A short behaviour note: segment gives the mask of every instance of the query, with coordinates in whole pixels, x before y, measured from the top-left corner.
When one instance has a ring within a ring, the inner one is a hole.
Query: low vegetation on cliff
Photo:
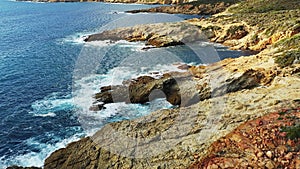
[[[156,12],[165,13],[178,14],[176,13],[185,14],[204,15],[211,15],[219,13],[224,11],[231,5],[240,1],[241,0],[213,0],[209,1],[205,0],[195,0],[197,1],[193,1],[184,3],[180,3],[175,5],[169,6],[163,6],[146,9],[144,9],[128,11],[130,13],[149,12]]]
[[[293,10],[298,9],[300,8],[300,4],[298,0],[241,0],[239,4],[230,9],[231,12],[243,14],[248,13],[263,13],[276,11],[289,10]]]

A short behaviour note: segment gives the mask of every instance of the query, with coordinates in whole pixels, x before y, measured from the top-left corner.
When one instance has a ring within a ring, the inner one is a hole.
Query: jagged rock
[[[173,168],[177,167],[186,168],[199,159],[206,156],[209,145],[227,134],[245,121],[273,112],[283,107],[295,108],[300,105],[296,98],[300,98],[299,77],[287,74],[300,65],[294,65],[295,67],[281,69],[275,66],[266,53],[261,53],[255,56],[227,59],[217,63],[205,66],[190,67],[190,73],[179,73],[167,74],[159,79],[148,77],[141,77],[133,81],[129,81],[123,84],[131,87],[137,91],[144,91],[141,86],[147,86],[151,89],[157,84],[162,92],[163,84],[177,88],[172,78],[176,80],[181,96],[181,104],[191,101],[187,99],[182,99],[186,93],[191,98],[196,93],[198,98],[190,106],[158,111],[137,119],[111,123],[105,126],[93,136],[68,145],[67,148],[56,151],[45,161],[45,169],[52,168],[137,168],[146,168],[163,167]],[[224,166],[238,163],[248,165],[253,163],[234,158],[229,160],[221,158],[217,160]],[[244,146],[245,138],[251,138],[249,133],[234,134],[231,140]],[[261,151],[263,155],[257,156],[258,151],[253,154],[257,159],[266,157],[266,151],[272,151],[275,157],[277,151],[285,153],[286,149],[279,147],[275,151],[270,147]],[[267,160],[259,161],[256,165],[273,167],[278,164]],[[269,120],[255,122],[258,127],[267,126]],[[114,86],[100,88],[105,92],[115,91]],[[221,92],[216,96],[211,95],[213,90]],[[284,159],[280,161],[285,165],[290,164]],[[137,100],[145,97],[132,97]],[[207,98],[199,102],[200,97]],[[232,157],[241,157],[238,153]],[[261,133],[264,137],[268,132]],[[297,159],[293,164],[298,164]],[[251,143],[260,145],[260,143]]]
[[[91,110],[98,110],[98,103],[104,103],[104,104],[111,103],[121,102],[132,103],[145,103],[157,98],[164,98],[172,104],[182,106],[188,106],[196,103],[203,100],[213,97],[221,96],[228,93],[234,92],[245,89],[250,89],[259,86],[261,82],[265,77],[265,75],[259,71],[248,69],[243,74],[235,76],[230,76],[218,82],[217,86],[213,86],[216,84],[209,84],[211,79],[203,78],[198,83],[194,80],[192,78],[191,74],[187,73],[182,73],[164,74],[163,77],[156,79],[152,77],[148,76],[142,76],[134,80],[131,80],[129,84],[124,82],[125,85],[121,86],[109,86],[103,87],[100,93],[95,94],[94,98],[98,101],[91,108]],[[208,72],[201,75],[203,76],[208,76],[213,72],[207,71]],[[226,71],[221,69],[220,73],[227,73]],[[151,94],[151,99],[148,98]],[[102,109],[103,104],[100,104]],[[156,90],[162,92],[155,92]]]
[[[99,111],[103,109],[106,109],[106,107],[105,107],[103,102],[103,104],[99,103],[101,104],[96,104],[90,107],[89,110],[92,111]]]
[[[212,143],[228,133],[248,119],[252,119],[276,110],[282,107],[286,107],[295,108],[300,106],[300,102],[292,100],[299,97],[299,78],[294,78],[278,77],[272,81],[272,86],[261,88],[256,88],[234,92],[215,98],[208,99],[191,106],[168,110],[162,110],[154,112],[149,115],[133,120],[129,120],[112,123],[105,126],[93,136],[81,139],[80,141],[69,144],[67,147],[54,152],[51,156],[46,159],[44,169],[60,168],[131,168],[154,168],[167,166],[172,169],[179,166],[182,168],[187,168],[197,159],[202,159],[207,153],[208,148]],[[246,149],[249,144],[244,142],[249,140],[251,134],[238,130],[241,134],[231,134],[231,140],[242,146]],[[278,117],[271,115],[266,115],[271,120],[265,119],[262,121],[256,120],[254,124],[259,128],[263,128],[270,125],[268,122],[275,122]],[[220,161],[224,166],[238,163],[241,161],[230,161],[224,158],[224,162]],[[258,135],[264,136],[261,139],[269,139],[264,131]],[[239,109],[234,109],[238,105],[246,105],[247,108]],[[207,123],[207,119],[215,119],[213,123]],[[269,132],[271,140],[273,136],[273,132]],[[251,143],[251,145],[261,145],[261,143]],[[267,150],[274,152],[270,147]],[[224,106],[218,107],[223,102]],[[241,154],[246,151],[242,149]],[[281,102],[274,102],[279,99]],[[227,150],[222,147],[220,150]],[[212,131],[208,130],[212,126]],[[250,129],[255,129],[255,127],[250,127]],[[291,141],[290,145],[295,145]],[[266,160],[263,164],[267,164]],[[253,164],[249,161],[249,165]]]
[[[126,40],[131,42],[138,41],[145,41],[146,45],[150,45],[156,47],[165,47],[185,44],[186,43],[190,43],[207,40],[206,37],[198,27],[193,25],[188,22],[181,22],[177,23],[164,23],[144,25],[140,25],[132,27],[120,28],[113,30],[108,31],[104,31],[100,33],[87,36],[84,41],[88,42],[106,40],[116,41],[119,40]]]
[[[130,81],[130,83],[124,83],[124,85],[102,87],[100,93],[95,94],[95,98],[98,102],[102,102],[106,104],[109,103],[121,102],[132,103],[145,103],[150,101],[149,96],[151,95],[152,99],[158,98],[162,98],[166,97],[169,102],[174,105],[180,105],[181,103],[180,97],[180,93],[177,82],[180,79],[175,80],[176,76],[174,77],[169,74],[165,74],[162,78],[156,79],[152,77],[148,76],[142,76]],[[163,93],[152,92],[156,90],[161,90]]]

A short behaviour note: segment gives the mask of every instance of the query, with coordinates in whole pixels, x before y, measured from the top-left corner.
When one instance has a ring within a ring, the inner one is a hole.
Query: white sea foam
[[[40,151],[41,152],[32,152],[17,156],[6,159],[5,157],[1,157],[0,160],[0,168],[5,168],[12,165],[17,165],[25,167],[32,167],[30,166],[42,167],[45,159],[47,157],[54,151],[61,148],[65,147],[68,143],[79,140],[81,136],[80,133],[69,138],[62,140],[59,142],[55,144],[49,144],[41,143],[33,138],[28,139],[25,141],[27,145],[31,146]]]
[[[109,12],[107,13],[109,14],[124,14],[126,12],[122,11],[113,10]]]
[[[64,43],[79,44],[83,44],[85,43],[84,39],[91,33],[85,32],[81,32],[83,33],[78,33],[71,35],[68,36],[64,38],[60,39],[58,39],[58,43]]]
[[[38,100],[36,101],[31,105],[32,109],[33,110],[28,113],[35,115],[33,116],[48,117],[53,117],[57,115],[54,113],[58,111],[69,110],[73,108],[74,108],[74,103],[72,98],[70,94],[65,96],[61,96],[61,93],[55,92],[41,100]]]
[[[35,114],[35,116],[46,117],[54,117],[57,115],[53,112],[49,112],[45,114]]]
[[[141,49],[147,46],[142,42],[129,42],[125,40],[112,41],[110,40],[101,40],[99,41],[86,42],[85,44],[91,46],[102,47],[109,46],[118,45],[118,47],[130,47],[134,49],[139,48]]]
[[[91,135],[107,122],[107,120],[111,118],[115,118],[114,116],[121,116],[116,119],[122,120],[122,118],[129,119],[138,117],[149,113],[162,108],[170,108],[172,105],[164,99],[155,100],[150,103],[146,105],[136,104],[115,103],[107,104],[105,105],[105,109],[96,112],[89,110],[95,100],[93,99],[93,95],[98,92],[100,92],[100,87],[104,86],[115,85],[121,85],[123,81],[136,78],[140,76],[145,75],[151,76],[157,78],[163,74],[167,72],[174,71],[184,71],[177,68],[178,65],[157,65],[154,67],[142,67],[138,70],[131,67],[117,67],[110,70],[105,75],[93,74],[85,77],[74,82],[74,89],[73,91],[74,101],[77,107],[81,108],[76,112],[80,122],[88,135]]]

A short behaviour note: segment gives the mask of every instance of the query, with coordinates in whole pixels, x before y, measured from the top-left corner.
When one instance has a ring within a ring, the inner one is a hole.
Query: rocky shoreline
[[[189,66],[186,72],[173,72],[165,75],[158,79],[145,76],[125,82],[119,86],[110,86],[102,87],[100,93],[95,94],[96,101],[90,108],[98,111],[102,107],[101,103],[110,103],[116,100],[122,102],[144,103],[152,99],[163,97],[160,93],[149,96],[154,91],[158,90],[163,92],[170,103],[179,106],[172,109],[160,110],[141,118],[111,123],[104,126],[94,135],[69,144],[66,148],[55,151],[45,160],[44,169],[63,168],[191,168],[227,168],[234,167],[245,168],[249,167],[258,168],[300,168],[299,150],[300,142],[299,130],[300,86],[300,19],[300,10],[296,0],[292,0],[282,8],[275,6],[262,6],[255,8],[261,1],[253,0],[239,3],[228,8],[223,12],[206,19],[193,19],[177,23],[171,23],[144,25],[107,31],[89,36],[85,41],[90,42],[100,40],[113,40],[144,41],[151,46],[162,47],[191,43],[207,39],[213,42],[221,43],[234,49],[248,49],[260,52],[251,56],[224,60],[204,66]],[[128,98],[119,98],[113,97],[115,92],[118,96],[122,96],[126,89],[130,91]],[[284,3],[279,0],[275,0],[275,4]]]
[[[222,89],[219,94],[210,96],[206,99],[190,106],[166,110],[162,110],[154,112],[147,116],[132,120],[128,120],[109,124],[104,127],[93,136],[82,139],[77,142],[69,144],[66,148],[58,150],[46,159],[44,168],[161,168],[187,168],[198,160],[203,159],[209,152],[209,146],[223,136],[227,135],[234,129],[246,121],[277,111],[284,108],[299,108],[300,104],[296,98],[299,98],[299,78],[296,74],[291,72],[297,72],[295,69],[299,70],[299,64],[294,68],[288,68],[284,70],[278,69],[269,60],[269,58],[260,54],[260,55],[235,59],[228,59],[206,67],[197,67],[191,68],[198,92],[204,95],[206,90],[213,91],[204,87],[205,81],[210,75],[214,79],[223,79],[215,84],[231,84],[236,87],[238,87],[237,91],[229,92],[233,87],[229,85],[223,89],[218,85],[206,84],[208,88],[215,87],[215,91]],[[246,64],[250,66],[243,69],[235,70],[242,65]],[[256,64],[258,59],[261,64]],[[157,149],[157,145],[162,146]]]

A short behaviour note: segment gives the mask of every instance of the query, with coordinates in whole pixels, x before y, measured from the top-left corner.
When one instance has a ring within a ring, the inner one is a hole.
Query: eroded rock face
[[[170,46],[181,45],[186,43],[190,43],[207,40],[207,38],[198,27],[191,24],[187,22],[180,22],[178,23],[161,23],[157,24],[141,25],[132,27],[120,28],[114,30],[106,31],[88,36],[85,40],[87,42],[107,40],[115,41],[120,40],[126,40],[131,42],[138,41],[145,41],[146,45],[150,45],[156,47],[165,47]]]
[[[97,34],[91,35],[86,38],[86,42],[90,42],[100,40],[111,40],[115,41],[120,39],[131,41],[144,41],[149,45],[156,47],[164,47],[178,45],[200,41],[207,40],[214,42],[221,43],[234,49],[238,49],[260,51],[268,48],[268,46],[273,45],[285,39],[299,35],[299,27],[297,21],[295,22],[296,26],[292,25],[293,27],[280,30],[280,25],[275,27],[271,27],[273,20],[262,21],[258,23],[261,27],[253,26],[253,22],[254,18],[264,17],[268,14],[254,14],[250,15],[251,19],[245,18],[241,15],[228,13],[224,12],[208,18],[196,18],[177,23],[167,23],[159,24],[141,25],[128,28],[120,28],[115,30],[107,31]],[[294,18],[300,17],[300,12],[296,10],[292,11],[284,11],[281,13],[275,13],[274,19],[279,20],[280,17],[283,20],[289,20],[288,16],[290,15]],[[273,30],[273,34],[269,35],[269,31]],[[290,22],[285,24],[291,24]]]
[[[243,124],[229,134],[215,142],[211,145],[208,151],[208,154],[190,167],[192,169],[201,168],[226,168],[230,167],[235,168],[272,168],[300,168],[300,160],[299,158],[300,154],[299,150],[300,140],[300,135],[295,133],[299,132],[300,116],[300,108],[295,109],[285,109],[275,113],[271,113],[267,115],[254,120],[249,121]]]
[[[154,112],[147,116],[134,120],[112,123],[105,126],[92,137],[84,138],[77,142],[69,144],[66,148],[58,150],[45,160],[45,169],[60,168],[158,168],[174,168],[178,167],[182,168],[186,168],[205,155],[210,144],[229,133],[232,130],[245,121],[274,111],[284,107],[292,107],[299,106],[299,102],[292,100],[299,97],[296,81],[284,81],[288,78],[279,78],[274,81],[272,86],[265,88],[257,88],[250,90],[244,90],[219,97],[206,100],[189,107],[184,107],[179,109],[167,110],[162,110]],[[207,119],[215,119],[211,126],[207,124]],[[264,124],[268,122],[267,119]]]
[[[95,94],[95,98],[97,101],[97,103],[106,103],[104,104],[111,103],[121,102],[132,103],[145,103],[157,98],[164,98],[172,104],[175,105],[181,105],[181,96],[179,87],[177,82],[183,83],[187,81],[191,77],[186,74],[177,73],[172,75],[170,74],[165,74],[160,78],[156,79],[152,77],[148,76],[142,76],[132,80],[126,82],[122,85],[110,86],[102,87],[100,93]]]
[[[180,88],[181,100],[181,104],[187,100],[181,98],[192,88],[196,90],[198,95],[204,99],[201,101],[196,101],[190,106],[158,111],[137,119],[118,122],[108,124],[91,137],[84,138],[77,142],[69,144],[66,148],[58,150],[45,160],[45,169],[52,168],[155,168],[187,168],[207,154],[211,144],[229,133],[247,120],[256,118],[287,107],[292,108],[296,108],[300,106],[296,98],[300,98],[300,80],[297,74],[297,69],[300,65],[296,64],[292,67],[280,69],[274,63],[264,52],[255,56],[227,59],[217,63],[206,66],[200,66],[190,67],[187,80],[194,82],[180,84],[178,79],[177,83]],[[170,78],[154,79],[150,77],[142,77],[132,82],[123,83],[128,85],[132,84],[131,89],[136,85],[136,91],[144,91],[144,89],[140,89],[143,85],[153,87],[156,81],[160,81],[160,86]],[[275,155],[275,150],[269,149],[263,152],[264,159],[269,156],[273,159]],[[102,87],[103,92],[113,91],[114,87]],[[187,74],[179,74],[175,73],[172,77],[185,78]],[[271,167],[272,163],[264,160],[264,162],[268,162]],[[268,119],[262,124],[267,124]],[[216,95],[211,94],[214,90]],[[134,97],[135,100],[140,97]]]
[[[242,73],[238,72],[232,74],[228,76],[225,75],[231,73],[229,72],[221,66],[216,66],[213,70],[214,65],[202,70],[194,75],[190,74],[196,72],[187,72],[183,73],[175,72],[171,74],[165,74],[160,78],[155,79],[155,78],[148,76],[143,76],[129,81],[123,82],[123,85],[109,86],[102,87],[100,93],[95,94],[96,101],[90,110],[98,111],[104,108],[104,104],[121,102],[132,103],[140,103],[142,104],[158,98],[166,98],[171,104],[181,106],[189,106],[203,100],[224,95],[225,94],[245,89],[251,89],[262,85],[266,78],[273,78],[271,75],[266,75],[258,70],[249,69]],[[221,75],[224,77],[218,77],[218,79],[212,80],[216,75]],[[196,79],[201,76],[201,79]]]

